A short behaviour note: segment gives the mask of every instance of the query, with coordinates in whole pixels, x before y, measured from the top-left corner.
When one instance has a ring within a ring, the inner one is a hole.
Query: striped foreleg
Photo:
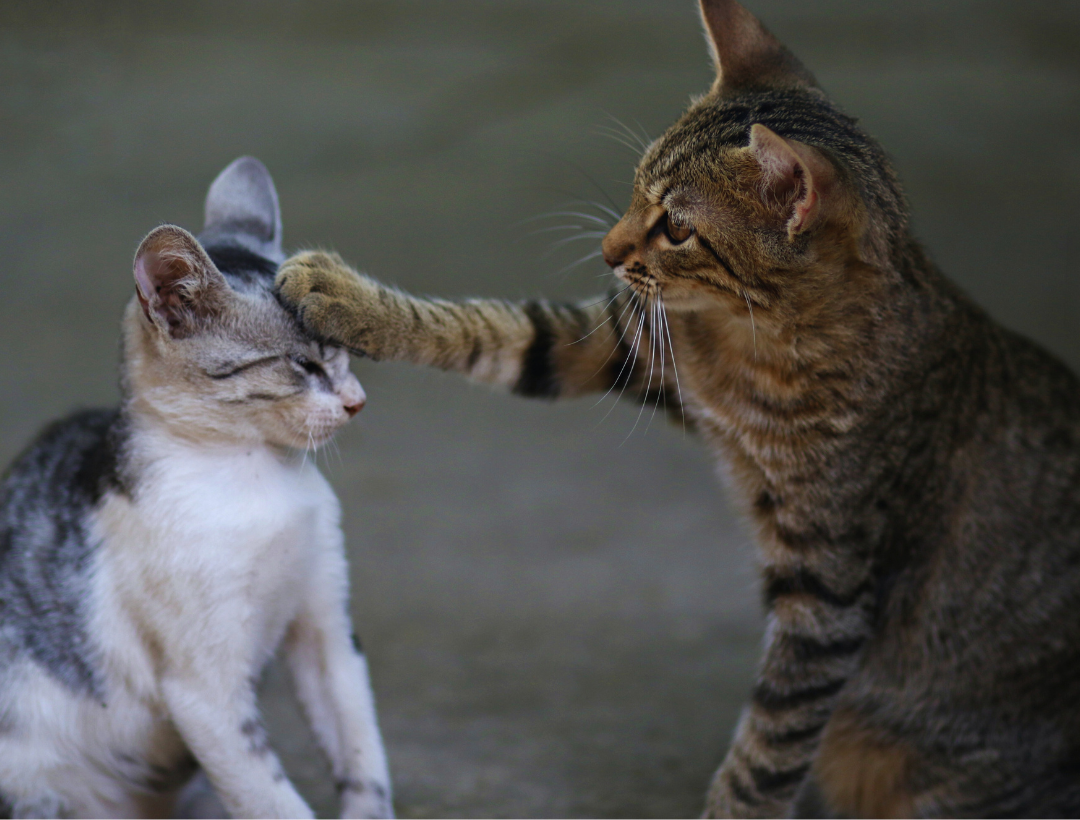
[[[869,577],[845,571],[843,580],[826,580],[810,567],[798,562],[784,567],[770,566],[765,571],[765,596],[769,609],[765,654],[752,697],[740,720],[732,747],[712,782],[705,815],[712,817],[766,817],[789,816],[792,801],[810,769],[822,733],[849,678],[856,672],[864,642],[869,636],[874,595]]]
[[[650,343],[659,333],[654,312],[626,289],[615,289],[606,296],[580,304],[562,304],[541,300],[514,302],[486,299],[454,301],[413,297],[353,271],[336,255],[307,251],[288,260],[279,272],[278,285],[281,298],[315,335],[376,359],[407,361],[459,372],[474,380],[504,386],[522,395],[553,398],[618,388],[639,396],[651,382],[650,393],[662,391],[663,355]]]

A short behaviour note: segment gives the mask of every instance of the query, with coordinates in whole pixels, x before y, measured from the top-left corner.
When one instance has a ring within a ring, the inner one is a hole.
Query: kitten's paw
[[[373,331],[379,324],[377,313],[384,307],[378,297],[382,288],[377,282],[354,271],[338,255],[321,252],[302,252],[287,260],[279,269],[275,285],[281,303],[297,316],[306,329],[316,337],[347,348],[357,353],[379,358],[377,334]]]
[[[338,784],[341,795],[341,818],[394,818],[394,812],[390,794],[390,790],[387,784],[376,782],[354,782],[350,781],[342,785]]]

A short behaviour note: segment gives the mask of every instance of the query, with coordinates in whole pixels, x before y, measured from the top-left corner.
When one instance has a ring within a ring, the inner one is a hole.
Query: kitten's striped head
[[[311,338],[273,296],[272,286],[277,267],[283,258],[277,196],[268,173],[259,161],[242,157],[221,173],[209,191],[202,242],[180,227],[165,224],[148,234],[137,251],[134,267],[136,293],[125,318],[125,391],[130,402],[168,423],[172,429],[202,439],[211,438],[301,448],[320,444],[361,409],[366,398],[357,379],[349,372],[348,353]]]
[[[822,290],[847,288],[847,284],[829,279],[853,261],[881,267],[891,256],[897,239],[906,232],[906,211],[899,188],[879,146],[823,95],[809,71],[735,0],[701,0],[702,16],[718,76],[709,92],[693,103],[681,119],[647,149],[636,171],[634,192],[628,211],[603,241],[604,257],[619,276],[643,296],[660,295],[670,308],[700,308],[719,303],[743,318],[759,307],[758,321],[774,312],[788,318],[821,301]]]

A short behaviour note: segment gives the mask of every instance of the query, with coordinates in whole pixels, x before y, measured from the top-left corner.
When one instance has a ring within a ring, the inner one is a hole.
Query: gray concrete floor
[[[204,189],[219,169],[239,154],[259,155],[277,178],[289,245],[333,247],[370,272],[414,291],[452,295],[583,297],[605,286],[597,262],[559,273],[576,254],[557,250],[526,221],[580,198],[626,202],[635,155],[602,132],[616,120],[655,136],[711,78],[692,0],[454,0],[450,2],[46,3],[9,0],[0,6],[0,458],[6,463],[44,422],[76,406],[113,403],[118,314],[131,291],[130,258],[143,234],[163,220],[198,229]],[[761,626],[754,588],[753,550],[698,443],[659,419],[630,433],[637,411],[586,401],[554,407],[489,393],[440,374],[357,361],[371,403],[322,460],[342,499],[351,554],[355,620],[368,648],[402,816],[667,816],[695,814],[751,681]],[[808,63],[822,82],[894,154],[915,208],[917,229],[943,267],[998,317],[1080,366],[1080,207],[1080,4],[1069,2],[822,0],[756,0],[749,5]],[[324,815],[334,812],[329,779],[276,668],[264,691],[276,743],[299,786]]]

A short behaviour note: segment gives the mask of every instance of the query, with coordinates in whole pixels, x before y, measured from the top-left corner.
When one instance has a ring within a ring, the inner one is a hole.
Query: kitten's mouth
[[[317,449],[330,442],[339,428],[339,426],[331,426],[329,427],[322,427],[306,430],[306,439],[299,445],[313,450]]]

